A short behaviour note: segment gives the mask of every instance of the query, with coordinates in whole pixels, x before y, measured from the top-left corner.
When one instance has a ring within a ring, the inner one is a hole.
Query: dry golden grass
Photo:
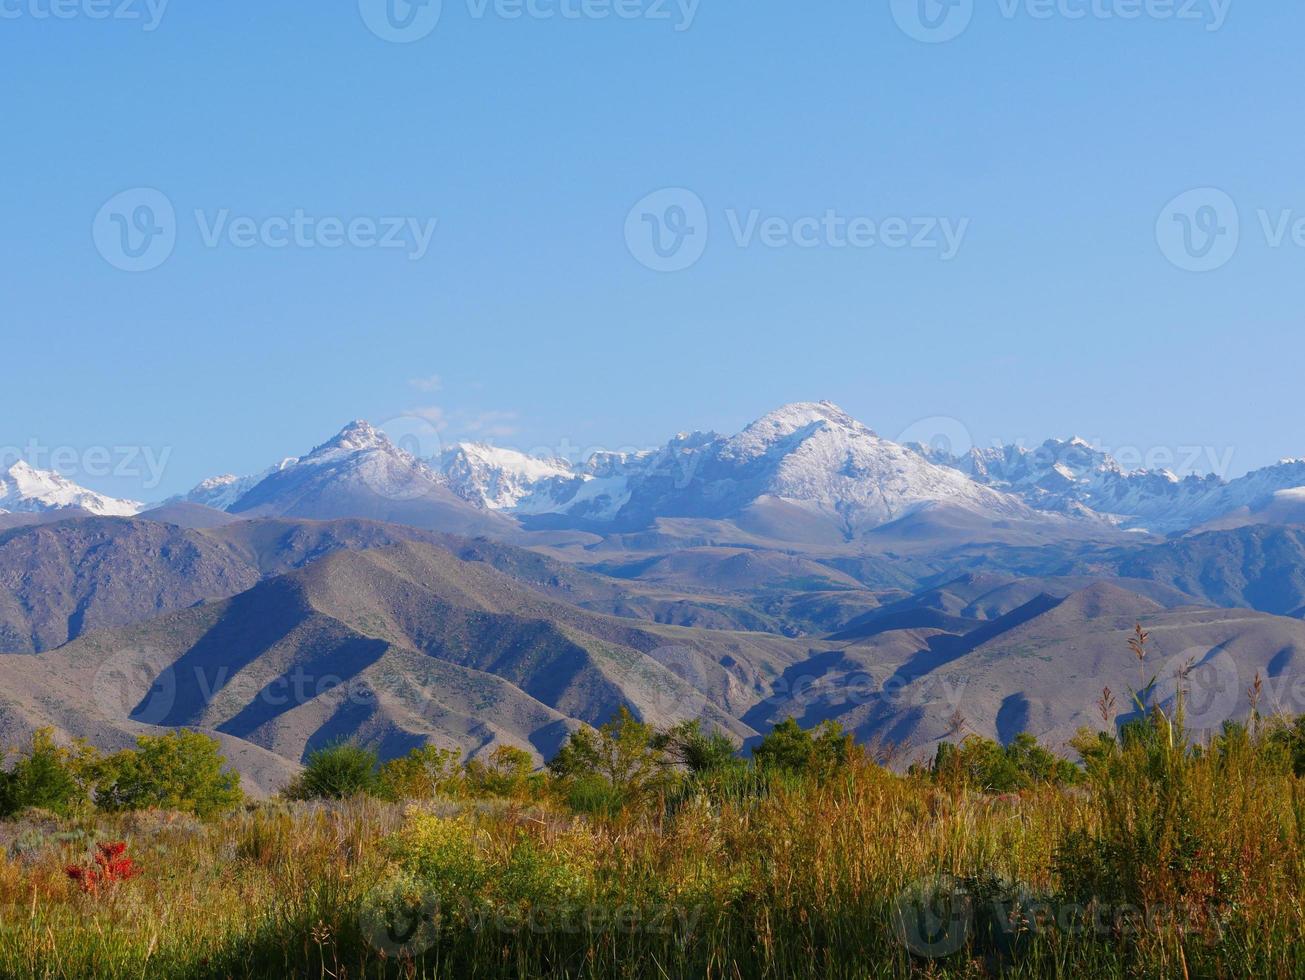
[[[334,804],[258,804],[209,825],[181,816],[144,814],[66,822],[31,816],[4,827],[0,864],[0,975],[7,977],[663,977],[1132,976],[1291,977],[1303,974],[1302,834],[1305,814],[1297,776],[1248,749],[1244,758],[1184,757],[1175,771],[1157,776],[1155,753],[1126,754],[1108,774],[1072,790],[1043,788],[1003,797],[943,788],[860,763],[823,783],[782,784],[763,796],[731,798],[701,792],[606,821],[574,816],[554,802],[389,804],[365,800]],[[97,840],[125,840],[143,875],[98,898],[81,893],[62,870]],[[917,897],[944,917],[940,925],[918,915]],[[421,912],[410,935],[402,929],[405,909]],[[398,930],[384,934],[386,910],[398,912]]]

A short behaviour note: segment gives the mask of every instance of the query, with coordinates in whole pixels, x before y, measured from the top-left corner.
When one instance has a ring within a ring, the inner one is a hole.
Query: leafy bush
[[[860,750],[850,733],[845,732],[839,724],[829,720],[814,730],[805,730],[791,717],[774,727],[753,751],[753,757],[760,768],[784,771],[793,774],[823,778],[830,775],[860,756]]]
[[[108,811],[161,809],[191,812],[205,820],[237,806],[243,801],[239,774],[233,770],[224,771],[225,760],[215,739],[194,731],[180,730],[159,736],[140,736],[136,749],[119,753],[104,760],[95,797],[98,807]]]
[[[597,774],[587,774],[568,779],[563,786],[563,798],[569,808],[576,813],[599,817],[615,817],[625,806],[625,794],[604,777]]]
[[[8,817],[28,808],[39,808],[64,817],[89,808],[98,754],[83,742],[78,742],[70,749],[55,744],[52,729],[37,730],[32,737],[31,747],[9,771],[0,773],[0,816]]]
[[[459,752],[427,744],[410,751],[409,755],[384,763],[379,773],[382,795],[391,799],[408,800],[429,799],[438,795],[459,796],[466,787]]]
[[[989,793],[1010,793],[1028,789],[1039,784],[1064,785],[1075,783],[1081,778],[1081,771],[1070,762],[1057,756],[1040,745],[1033,735],[1022,733],[1005,746],[977,735],[972,735],[963,740],[959,746],[945,741],[939,745],[928,774],[935,782],[955,788],[963,786]]]
[[[698,720],[690,720],[656,735],[653,741],[653,746],[668,754],[672,762],[681,766],[694,776],[701,776],[740,764],[741,760],[737,759],[735,746],[728,736],[715,729],[709,734],[703,732]]]
[[[612,794],[626,805],[646,803],[673,786],[677,779],[673,764],[663,750],[658,734],[653,727],[636,719],[627,708],[622,707],[613,719],[598,729],[584,727],[574,732],[547,766],[568,796],[573,783],[584,782],[587,788],[581,792],[581,799],[594,799],[598,781],[606,781]]]
[[[383,791],[377,752],[352,743],[335,743],[313,751],[309,756],[304,770],[286,790],[286,795],[293,799],[342,799],[363,795],[380,796]]]
[[[488,761],[472,760],[466,766],[466,781],[469,791],[474,795],[514,799],[526,797],[539,788],[532,776],[535,765],[533,756],[523,749],[506,745],[501,745],[495,748]]]

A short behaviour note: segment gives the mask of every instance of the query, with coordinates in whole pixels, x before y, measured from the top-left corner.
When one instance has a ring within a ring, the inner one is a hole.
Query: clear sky
[[[387,0],[336,3],[161,0],[0,0],[0,288],[4,351],[0,444],[75,450],[74,478],[105,491],[159,499],[216,472],[248,472],[322,441],[351,419],[432,418],[445,441],[468,436],[526,449],[653,445],[684,428],[732,430],[785,401],[831,399],[885,435],[936,429],[984,444],[1075,434],[1164,463],[1167,454],[1205,446],[1234,474],[1305,450],[1301,385],[1305,341],[1305,190],[1301,4],[1218,0],[842,0],[805,6],[762,0],[443,0],[442,7]],[[126,446],[172,452],[158,487],[143,472],[115,478],[88,451]]]

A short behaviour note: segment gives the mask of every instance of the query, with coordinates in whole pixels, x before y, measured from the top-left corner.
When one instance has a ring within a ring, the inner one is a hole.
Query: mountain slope
[[[745,737],[753,732],[736,719],[764,694],[767,679],[805,655],[806,645],[776,637],[655,627],[588,613],[524,587],[484,562],[467,561],[431,544],[407,542],[380,549],[334,552],[297,571],[270,578],[229,599],[177,611],[133,626],[91,632],[63,648],[38,656],[0,656],[0,731],[15,732],[48,723],[71,735],[108,733],[119,739],[134,725],[198,727],[251,743],[294,763],[313,747],[342,737],[359,737],[391,756],[429,739],[474,755],[506,742],[532,746],[541,758],[550,755],[578,722],[602,723],[624,704],[658,725],[696,717]]]
[[[230,513],[246,517],[274,516],[324,520],[362,518],[460,534],[491,534],[508,539],[517,531],[512,521],[454,495],[444,477],[365,422],[355,422],[305,456],[286,460],[259,478],[244,480],[226,477],[202,484],[187,497],[193,502],[221,505]]]
[[[21,460],[0,472],[0,513],[42,513],[67,509],[75,509],[97,515],[132,515],[144,506],[138,502],[117,499],[88,490],[54,472],[38,470]]]
[[[936,465],[911,450],[882,438],[829,402],[792,404],[766,415],[731,438],[702,433],[680,436],[655,453],[595,455],[568,481],[556,470],[537,485],[514,484],[515,511],[531,526],[558,526],[566,519],[590,529],[637,530],[675,519],[736,522],[744,531],[779,540],[814,541],[828,544],[856,540],[870,531],[933,504],[944,503],[988,521],[1050,521],[1014,497],[981,485],[950,467]],[[489,482],[480,494],[491,499],[496,482]],[[507,479],[501,470],[494,472],[493,481]]]
[[[980,483],[1016,495],[1033,508],[1162,532],[1182,531],[1238,514],[1247,515],[1240,523],[1246,523],[1256,514],[1263,523],[1285,523],[1305,519],[1305,508],[1286,509],[1276,497],[1305,488],[1305,461],[1287,460],[1228,482],[1214,475],[1178,477],[1165,470],[1126,470],[1110,455],[1077,438],[1068,440],[1052,439],[1032,450],[1017,446],[975,448],[959,458],[918,446],[911,447],[930,460],[956,469]]]
[[[1250,611],[1184,607],[1167,609],[1150,599],[1102,582],[1061,598],[1041,595],[995,619],[974,624],[936,610],[936,621],[902,621],[848,643],[836,644],[785,671],[784,686],[802,697],[768,698],[743,717],[756,729],[793,714],[806,726],[833,718],[864,740],[885,740],[903,747],[908,758],[931,754],[936,743],[972,732],[1005,742],[1027,730],[1061,752],[1079,727],[1100,728],[1102,724],[1096,703],[1107,686],[1116,698],[1116,714],[1128,714],[1129,691],[1140,686],[1139,666],[1126,645],[1135,623],[1141,622],[1153,635],[1145,675],[1159,677],[1159,698],[1172,710],[1177,672],[1193,666],[1186,679],[1188,721],[1198,736],[1248,712],[1246,693],[1258,673],[1266,685],[1262,710],[1296,715],[1305,711],[1298,699],[1305,662],[1305,622]]]
[[[1258,525],[1186,536],[1156,546],[1124,553],[1113,564],[1112,571],[1125,576],[1163,583],[1218,606],[1251,608],[1280,615],[1305,616],[1305,528]]]

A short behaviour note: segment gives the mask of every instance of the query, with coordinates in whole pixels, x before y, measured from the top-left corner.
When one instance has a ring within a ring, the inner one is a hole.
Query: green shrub
[[[598,729],[585,727],[574,732],[548,766],[552,776],[561,784],[569,799],[570,786],[577,782],[587,783],[579,798],[584,799],[594,794],[599,779],[611,786],[611,796],[603,796],[608,800],[618,796],[626,804],[645,803],[674,786],[679,779],[673,761],[665,752],[658,732],[651,726],[636,719],[627,708],[622,707],[613,719]]]
[[[472,795],[514,799],[526,797],[538,788],[533,777],[534,758],[529,752],[514,746],[500,745],[492,752],[488,761],[472,760],[465,766],[467,786]]]
[[[60,747],[55,743],[52,730],[47,728],[33,733],[30,750],[17,761],[11,770],[0,774],[0,816],[8,817],[28,808],[39,808],[61,816],[67,816],[86,809],[90,806],[90,789],[99,755],[83,742],[75,743],[72,749]]]
[[[608,779],[598,774],[589,774],[570,779],[564,784],[563,793],[566,804],[574,813],[603,817],[613,817],[623,809],[626,803],[626,795]]]
[[[673,762],[683,767],[691,774],[700,776],[730,767],[738,763],[735,745],[728,737],[717,729],[708,734],[703,732],[698,720],[690,720],[656,735],[653,741],[654,746],[667,753]]]
[[[989,793],[1012,793],[1041,784],[1068,785],[1080,781],[1082,774],[1078,767],[1054,754],[1039,744],[1034,736],[1022,732],[1009,744],[1005,746],[975,734],[965,738],[959,746],[948,742],[940,743],[927,774],[934,782],[953,787],[963,786]]]
[[[414,749],[406,756],[389,761],[382,766],[379,775],[382,795],[389,799],[405,800],[428,799],[438,795],[455,796],[461,795],[465,788],[465,780],[458,752],[427,744]]]
[[[142,736],[137,740],[137,748],[119,753],[104,760],[95,796],[97,805],[107,811],[161,809],[191,812],[205,820],[238,806],[243,800],[239,774],[233,770],[224,770],[225,760],[215,739],[198,732],[181,730],[156,737]]]
[[[352,743],[345,742],[332,744],[316,750],[310,754],[304,770],[286,790],[286,795],[293,799],[340,799],[363,795],[380,796],[383,792],[378,756],[374,751]]]
[[[807,776],[826,777],[845,766],[861,752],[851,735],[835,722],[827,721],[814,730],[804,730],[791,716],[772,730],[753,751],[753,757],[758,767]]]

